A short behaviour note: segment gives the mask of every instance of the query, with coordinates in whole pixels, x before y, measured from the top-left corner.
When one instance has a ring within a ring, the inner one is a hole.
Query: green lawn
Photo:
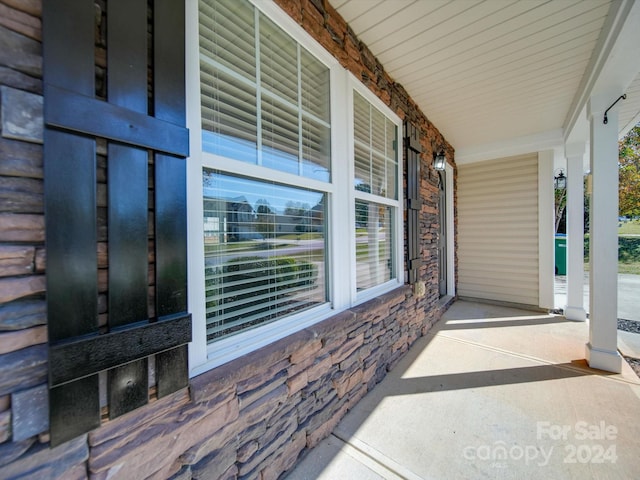
[[[619,263],[618,269],[618,273],[625,274],[629,274],[640,275],[640,262],[635,262],[637,263]]]
[[[271,243],[255,240],[249,241],[231,242],[215,244],[205,244],[205,256],[209,256],[233,252],[247,252],[259,250],[259,251],[266,250],[270,250],[289,247],[296,244],[276,243]],[[304,235],[300,236],[304,238]]]
[[[631,221],[622,223],[619,229],[619,235],[631,234],[635,234],[640,235],[640,220]]]
[[[306,233],[294,233],[282,235],[278,235],[277,238],[280,240],[284,239],[291,240],[307,240],[322,239],[324,234],[311,232]]]

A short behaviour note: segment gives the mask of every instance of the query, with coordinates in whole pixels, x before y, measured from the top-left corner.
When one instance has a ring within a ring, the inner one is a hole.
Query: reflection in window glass
[[[392,211],[390,207],[371,202],[356,200],[355,205],[356,221],[355,226],[356,248],[356,274],[358,291],[373,287],[391,280],[394,276],[394,270],[392,254],[393,250]]]
[[[276,319],[325,303],[327,299],[325,275],[326,261],[325,194],[316,191],[238,177],[207,169],[203,169],[205,270],[207,330],[207,342],[261,325]]]

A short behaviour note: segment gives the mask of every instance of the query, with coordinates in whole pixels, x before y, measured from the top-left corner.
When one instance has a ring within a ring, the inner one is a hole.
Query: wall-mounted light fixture
[[[608,124],[608,118],[607,114],[609,110],[615,106],[621,99],[624,100],[626,100],[627,96],[626,94],[623,94],[615,100],[615,102],[605,111],[603,121],[604,124]]]
[[[563,169],[559,169],[559,171],[558,175],[554,175],[554,185],[555,189],[566,189],[566,184],[567,178],[564,173]]]
[[[447,161],[446,162],[446,157],[444,152],[442,149],[440,152],[434,155],[434,159],[433,164],[435,170],[439,170],[441,171],[445,170]]]

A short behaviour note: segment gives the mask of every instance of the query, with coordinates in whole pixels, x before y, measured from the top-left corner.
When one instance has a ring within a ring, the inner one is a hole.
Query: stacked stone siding
[[[49,446],[48,419],[45,234],[43,213],[41,0],[0,0],[0,478],[91,479],[123,478],[184,479],[249,478],[276,479],[293,466],[305,450],[313,447],[330,433],[344,415],[391,370],[419,336],[424,335],[447,307],[439,301],[437,267],[438,195],[437,176],[431,167],[432,151],[444,148],[450,160],[454,151],[406,93],[394,80],[326,0],[275,0],[279,5],[397,114],[420,128],[423,153],[420,184],[423,205],[420,217],[423,265],[419,276],[426,286],[426,294],[417,296],[408,284],[190,380],[190,388],[157,400],[116,420],[104,420],[102,427],[53,449]],[[96,29],[96,96],[104,97],[106,67],[102,28]],[[104,195],[108,162],[104,142],[98,144],[98,194]],[[97,247],[100,283],[105,286],[108,244],[103,234]],[[106,287],[99,290],[101,324],[106,324]],[[96,1],[96,13],[104,11],[105,1]],[[153,278],[153,257],[150,253],[150,283]]]
[[[0,478],[7,476],[16,461],[35,462],[47,451],[47,355],[46,304],[44,298],[46,286],[45,270],[42,147],[42,57],[40,7],[39,2],[3,0],[0,4]],[[63,455],[74,454],[74,447],[68,447]],[[83,445],[84,455],[80,462],[88,455],[88,447]]]

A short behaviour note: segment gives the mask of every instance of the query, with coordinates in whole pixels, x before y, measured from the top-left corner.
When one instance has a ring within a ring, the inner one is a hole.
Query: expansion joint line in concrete
[[[416,474],[404,466],[400,464],[373,447],[354,437],[350,437],[339,430],[339,427],[331,434],[344,445],[341,448],[342,451],[353,458],[360,463],[387,480],[425,480],[424,478]]]
[[[434,336],[440,336],[446,339],[478,347],[487,350],[501,353],[555,367],[555,368],[562,369],[578,373],[596,376],[607,380],[632,385],[638,386],[640,382],[634,382],[618,377],[614,377],[611,373],[593,369],[589,369],[577,366],[573,366],[566,364],[559,364],[533,356],[519,353],[508,350],[454,337],[438,331]]]

